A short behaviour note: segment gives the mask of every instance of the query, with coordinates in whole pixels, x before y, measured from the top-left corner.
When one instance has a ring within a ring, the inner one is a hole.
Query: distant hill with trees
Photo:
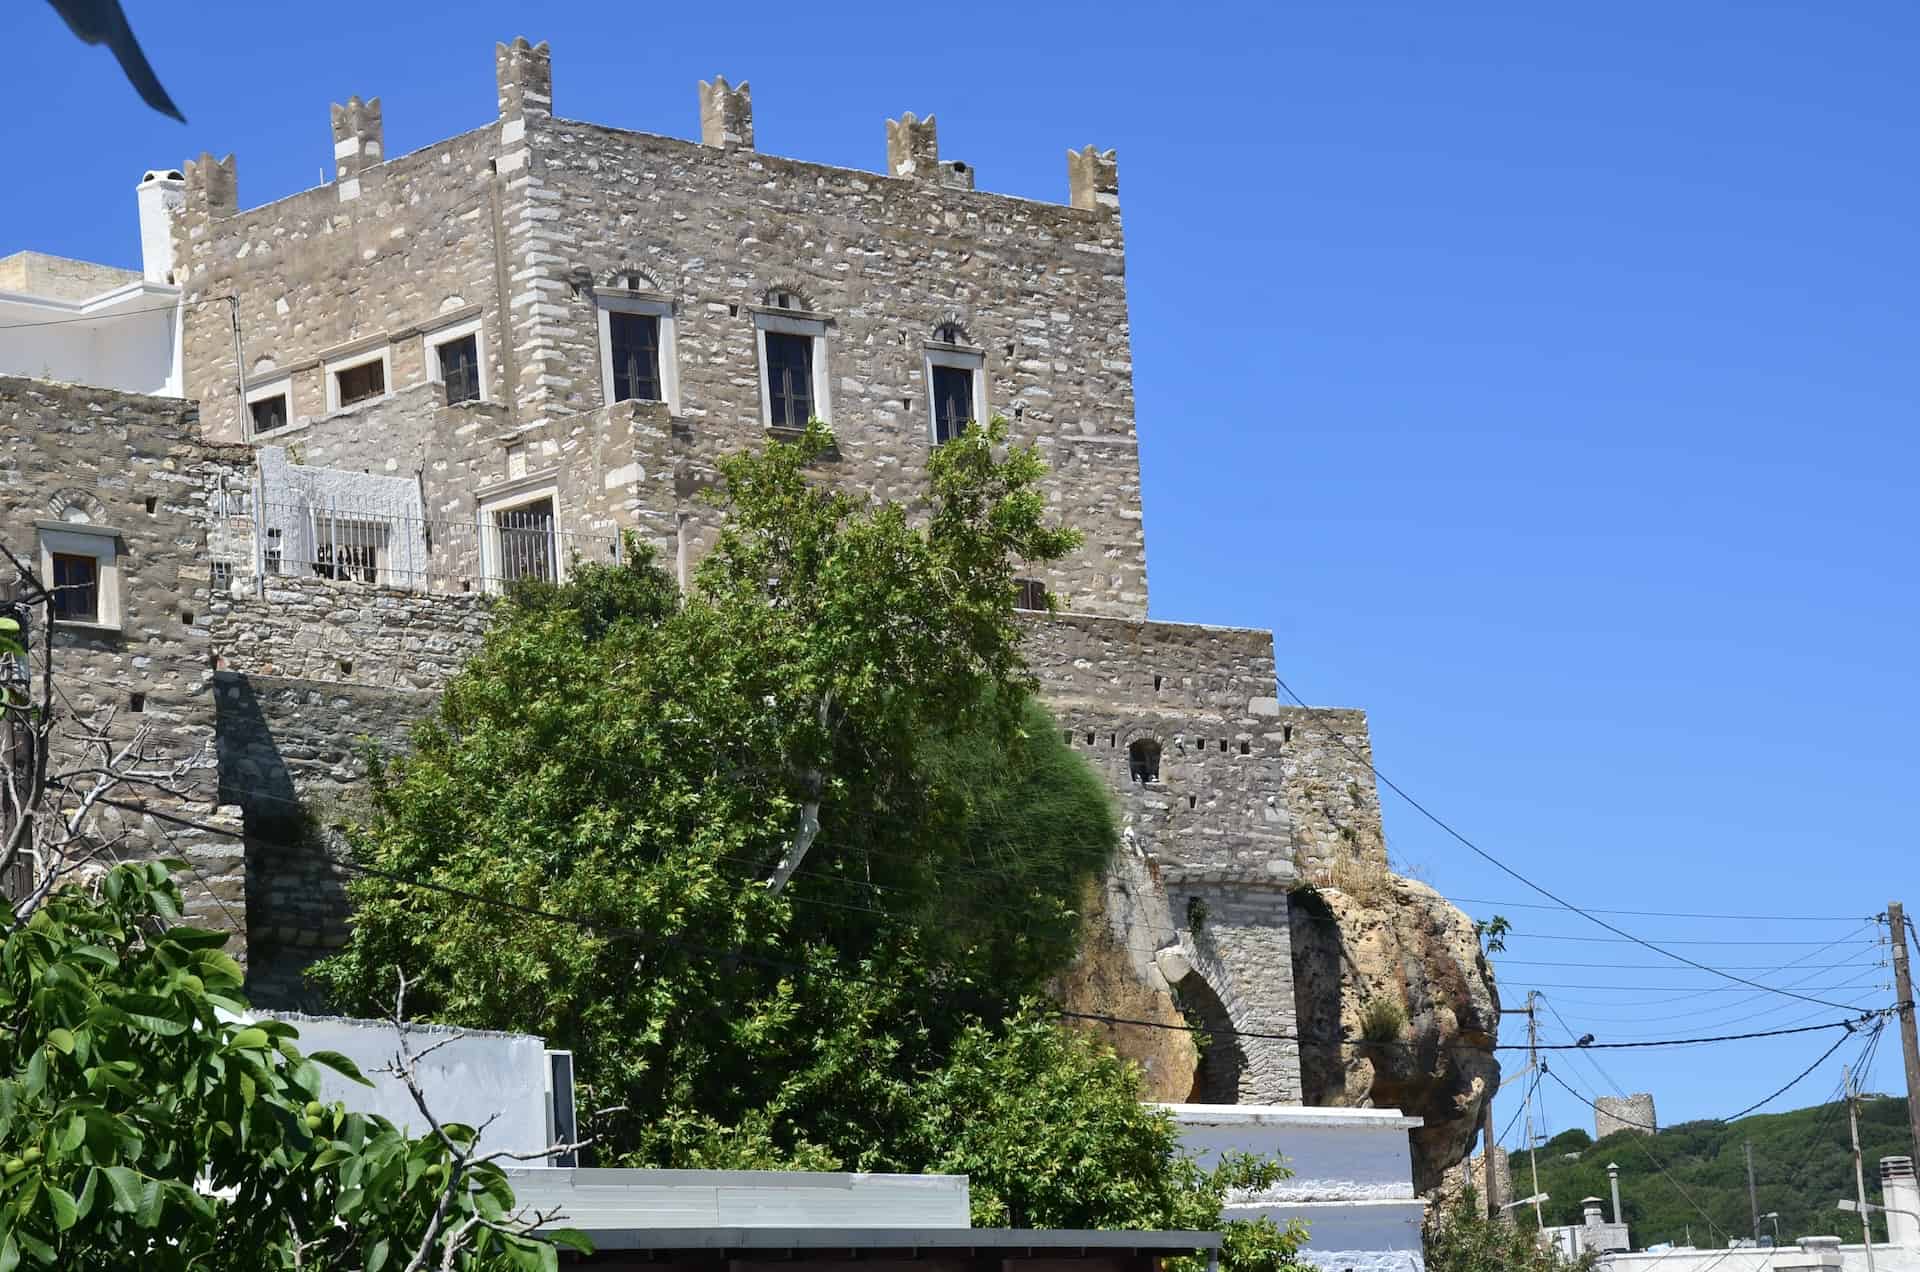
[[[1621,1131],[1595,1143],[1586,1131],[1574,1128],[1552,1138],[1538,1149],[1540,1188],[1552,1198],[1543,1208],[1548,1226],[1580,1223],[1583,1197],[1609,1198],[1608,1162],[1619,1164],[1622,1202],[1636,1249],[1669,1240],[1723,1248],[1729,1238],[1753,1235],[1743,1144],[1752,1142],[1760,1214],[1778,1211],[1781,1238],[1836,1234],[1856,1243],[1861,1236],[1858,1219],[1835,1210],[1835,1199],[1856,1194],[1846,1107],[1836,1103],[1776,1114],[1758,1115],[1732,1122],[1702,1121],[1675,1125],[1652,1135]],[[1879,1201],[1877,1163],[1883,1155],[1911,1154],[1905,1099],[1875,1095],[1861,1102],[1860,1129],[1870,1201]],[[1516,1195],[1527,1195],[1531,1184],[1526,1153],[1515,1150],[1511,1164]],[[1885,1239],[1884,1222],[1876,1217],[1875,1240]],[[1531,1208],[1525,1208],[1523,1223],[1532,1224]],[[1761,1230],[1771,1236],[1770,1220]]]

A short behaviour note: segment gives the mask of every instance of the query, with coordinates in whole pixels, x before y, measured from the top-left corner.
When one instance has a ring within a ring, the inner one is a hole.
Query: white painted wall
[[[1260,1194],[1231,1198],[1226,1218],[1304,1219],[1309,1225],[1310,1243],[1303,1255],[1320,1267],[1341,1272],[1419,1272],[1424,1267],[1421,1234],[1424,1206],[1413,1190],[1409,1133],[1423,1122],[1390,1109],[1343,1109],[1264,1105],[1211,1105],[1167,1104],[1180,1128],[1182,1143],[1208,1164],[1230,1150],[1282,1156],[1294,1175]]]
[[[0,291],[0,374],[67,382],[156,396],[181,397],[179,288],[137,280],[81,301]]]
[[[436,1118],[478,1127],[490,1116],[500,1114],[481,1142],[490,1151],[536,1152],[550,1146],[547,1100],[547,1052],[544,1040],[535,1036],[449,1029],[443,1026],[413,1026],[408,1043],[416,1054],[455,1034],[465,1035],[434,1052],[419,1064],[420,1082]],[[323,1069],[323,1101],[340,1101],[352,1110],[383,1116],[416,1137],[430,1130],[403,1084],[395,1077],[374,1072],[391,1063],[397,1049],[394,1027],[387,1022],[283,1013],[258,1013],[291,1024],[299,1030],[298,1047],[304,1052],[330,1050],[349,1057],[374,1084],[370,1089]]]
[[[1802,1249],[1797,1243],[1774,1249],[1700,1250],[1684,1248],[1604,1256],[1598,1266],[1611,1272],[1693,1272],[1794,1272],[1816,1268],[1832,1272],[1865,1272],[1867,1265],[1865,1248],[1858,1244],[1838,1246],[1836,1262],[1832,1251],[1822,1252]],[[1873,1251],[1875,1272],[1920,1272],[1920,1251],[1877,1244]]]
[[[825,1228],[969,1228],[968,1178],[960,1175],[896,1175],[814,1172],[611,1169],[508,1170],[518,1204],[544,1210],[557,1206],[564,1210],[567,1225],[580,1228],[625,1227],[654,1229],[733,1227]]]

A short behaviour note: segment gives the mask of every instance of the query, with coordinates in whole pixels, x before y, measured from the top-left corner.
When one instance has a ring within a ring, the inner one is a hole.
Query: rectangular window
[[[935,444],[941,444],[958,437],[974,418],[972,396],[974,372],[960,367],[935,364],[932,368],[932,382]]]
[[[614,311],[607,314],[613,376],[613,401],[636,400],[663,401],[660,371],[659,319],[656,315]]]
[[[768,387],[772,427],[796,430],[804,429],[814,413],[813,388],[813,337],[769,331],[765,335]]]
[[[335,375],[339,405],[343,408],[363,401],[382,396],[386,391],[384,359],[377,359],[337,371]]]
[[[266,573],[278,575],[283,574],[284,552],[284,542],[283,531],[278,528],[268,528],[266,532],[265,545],[263,550]]]
[[[98,622],[100,618],[98,560],[95,556],[56,552],[52,554],[53,598],[53,614],[56,619],[79,622]]]
[[[1048,609],[1047,592],[1045,585],[1039,580],[1028,578],[1015,578],[1016,594],[1015,609],[1031,611],[1044,611]]]
[[[497,577],[508,583],[529,579],[551,582],[557,579],[555,504],[550,497],[495,511],[492,515],[498,551]]]
[[[251,401],[249,407],[255,432],[259,433],[283,427],[288,423],[288,398],[283,393]]]
[[[439,344],[436,349],[441,377],[446,389],[446,400],[449,404],[480,401],[482,397],[477,334],[472,334]]]

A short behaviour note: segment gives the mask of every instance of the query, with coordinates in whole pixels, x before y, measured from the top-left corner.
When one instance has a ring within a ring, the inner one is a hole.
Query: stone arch
[[[82,524],[100,524],[106,520],[107,508],[99,498],[86,489],[69,487],[57,490],[49,496],[46,504],[50,518],[63,522]]]
[[[937,343],[970,348],[976,347],[976,343],[968,329],[957,314],[950,313],[933,327],[932,340]]]
[[[618,290],[664,292],[668,290],[658,273],[650,267],[626,261],[603,277],[601,285],[606,288]]]
[[[790,281],[780,281],[769,287],[762,294],[762,304],[771,308],[811,313],[818,309],[811,294],[797,283]]]
[[[1137,784],[1147,784],[1158,783],[1161,779],[1162,748],[1160,742],[1149,734],[1132,739],[1128,744],[1128,764],[1130,780]]]

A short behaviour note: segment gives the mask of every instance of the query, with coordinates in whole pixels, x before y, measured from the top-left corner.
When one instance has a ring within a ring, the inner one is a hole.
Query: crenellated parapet
[[[887,148],[887,173],[894,177],[934,181],[941,180],[941,167],[938,157],[937,125],[934,114],[921,119],[908,110],[898,119],[886,120]]]
[[[1117,211],[1119,206],[1119,192],[1117,168],[1117,152],[1113,149],[1101,151],[1090,145],[1079,151],[1068,150],[1070,205],[1078,209],[1090,211]]]
[[[716,74],[712,81],[701,81],[698,86],[702,144],[719,149],[754,150],[754,128],[750,83],[743,81],[736,87],[730,86],[724,76]]]
[[[381,164],[385,159],[381,105],[379,97],[364,100],[354,95],[345,105],[333,104],[330,111],[339,196],[343,202],[360,196],[362,175]]]
[[[552,84],[551,51],[547,42],[532,44],[524,37],[517,37],[510,43],[496,44],[495,59],[498,111],[501,120],[521,119],[530,116],[550,117],[552,113]]]

